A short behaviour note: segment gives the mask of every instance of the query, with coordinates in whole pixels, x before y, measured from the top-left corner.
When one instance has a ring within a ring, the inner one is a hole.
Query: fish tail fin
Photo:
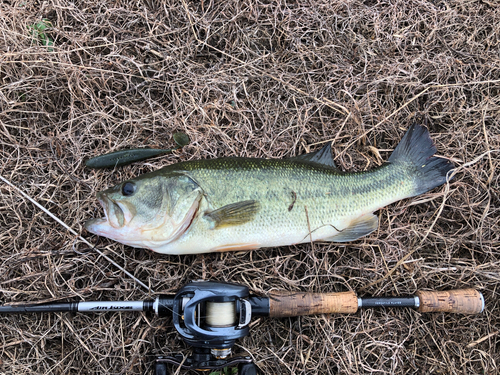
[[[415,189],[412,196],[422,194],[445,183],[447,179],[448,172],[455,168],[451,161],[433,156],[437,150],[427,128],[418,124],[413,124],[406,133],[391,155],[388,161],[394,164],[398,164],[404,168],[413,177]]]

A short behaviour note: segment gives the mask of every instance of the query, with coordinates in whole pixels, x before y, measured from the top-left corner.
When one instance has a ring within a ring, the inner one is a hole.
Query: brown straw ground
[[[150,293],[5,182],[0,182],[0,301],[4,303],[80,300],[127,300],[152,298],[156,293],[173,293],[189,280],[206,279],[236,282],[249,286],[254,294],[277,290],[325,292],[355,290],[361,295],[400,295],[429,290],[475,287],[485,295],[486,309],[481,315],[422,314],[412,310],[366,310],[354,314],[254,320],[250,336],[238,342],[234,351],[252,356],[264,374],[495,374],[500,372],[500,233],[500,7],[496,0],[323,1],[281,2],[255,1],[75,0],[3,0],[0,5],[0,175],[50,211],[154,292]],[[362,239],[342,245],[321,243],[245,252],[188,256],[169,256],[131,248],[86,233],[82,226],[86,219],[103,215],[94,194],[122,180],[178,161],[227,156],[282,158],[315,150],[330,139],[337,164],[346,171],[367,170],[383,163],[411,123],[425,120],[441,154],[460,166],[451,184],[380,209],[380,230]],[[89,315],[60,313],[0,316],[0,374],[144,374],[151,369],[151,355],[190,352],[168,320],[140,313]],[[99,154],[130,147],[173,147],[172,133],[187,132],[193,143],[174,154],[110,171],[85,169],[84,161]]]

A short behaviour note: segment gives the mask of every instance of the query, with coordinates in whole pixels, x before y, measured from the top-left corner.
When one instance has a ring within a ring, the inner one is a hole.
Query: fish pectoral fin
[[[337,234],[325,240],[327,241],[336,242],[350,242],[367,235],[374,231],[378,228],[378,217],[372,214],[368,214],[360,217],[352,221],[350,225]]]
[[[260,203],[255,200],[249,200],[245,201],[242,201],[230,204],[205,214],[204,217],[214,222],[213,228],[216,229],[229,226],[240,225],[249,222],[253,219],[260,208]]]

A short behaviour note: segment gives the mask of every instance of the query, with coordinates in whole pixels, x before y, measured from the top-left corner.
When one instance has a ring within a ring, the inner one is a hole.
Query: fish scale
[[[307,164],[302,165],[298,162],[288,162],[281,160],[272,160],[230,158],[217,161],[218,166],[210,161],[199,161],[176,165],[175,169],[185,169],[201,187],[208,198],[211,207],[221,207],[234,202],[250,199],[260,201],[262,208],[251,222],[227,230],[228,237],[239,238],[245,243],[263,242],[263,237],[273,238],[272,246],[284,246],[293,236],[293,243],[309,242],[309,226],[315,240],[321,239],[313,232],[328,225],[328,229],[319,232],[326,238],[332,237],[338,232],[334,227],[341,231],[355,218],[406,197],[411,196],[414,185],[406,180],[406,175],[397,165],[389,164],[368,172],[343,174],[331,169],[309,168]],[[201,226],[192,231],[201,239],[213,241],[222,234]],[[273,233],[282,231],[289,232],[289,236],[276,238]],[[292,209],[288,210],[294,200],[293,192],[296,196]]]

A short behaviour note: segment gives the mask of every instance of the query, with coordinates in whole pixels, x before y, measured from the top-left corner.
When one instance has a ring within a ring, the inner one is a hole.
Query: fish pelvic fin
[[[353,241],[365,236],[374,231],[378,228],[378,216],[371,214],[366,214],[352,221],[349,226],[344,229],[335,235],[325,240],[325,241],[338,242],[348,242]]]
[[[447,181],[447,176],[448,172],[455,168],[451,161],[433,156],[437,150],[427,128],[419,124],[413,124],[406,133],[391,155],[388,161],[393,164],[397,164],[404,168],[413,179],[414,185],[414,191],[411,196],[422,194],[434,188],[443,184]]]
[[[260,203],[255,200],[249,200],[245,201],[242,201],[230,204],[205,214],[204,217],[214,222],[213,230],[225,227],[244,224],[252,220],[260,209]]]

